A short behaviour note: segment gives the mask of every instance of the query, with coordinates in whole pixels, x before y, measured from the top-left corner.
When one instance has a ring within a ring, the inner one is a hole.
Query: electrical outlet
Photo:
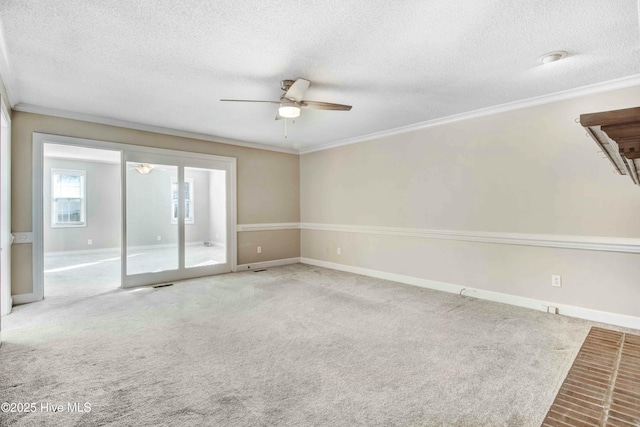
[[[92,239],[88,239],[88,245],[92,245],[93,243]]]
[[[337,255],[341,255],[341,249],[339,246],[336,251]]]
[[[161,237],[159,234],[157,237],[157,241],[161,241]]]
[[[561,275],[552,275],[552,280],[551,285],[554,287],[561,287],[562,285],[562,279]]]
[[[257,246],[257,253],[260,254],[262,253],[262,249],[261,246]]]

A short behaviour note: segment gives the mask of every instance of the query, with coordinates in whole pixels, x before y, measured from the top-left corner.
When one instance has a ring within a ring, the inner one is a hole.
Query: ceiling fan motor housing
[[[288,91],[295,81],[296,80],[282,80],[281,83],[281,89],[286,92],[287,91]]]

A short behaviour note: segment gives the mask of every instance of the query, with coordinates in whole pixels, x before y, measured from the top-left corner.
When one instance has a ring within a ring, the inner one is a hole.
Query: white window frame
[[[191,208],[189,214],[187,217],[187,210],[185,205],[185,224],[195,224],[195,206],[194,183],[194,178],[184,178],[184,183],[189,186],[189,199],[187,199],[185,194],[185,204],[190,202]],[[178,184],[178,178],[171,176],[171,186],[170,190],[171,194],[171,224],[178,224],[178,217],[176,216],[176,212],[174,203],[177,203],[177,201],[173,196],[173,186]]]
[[[86,214],[86,170],[73,170],[69,169],[51,168],[51,228],[87,227]],[[55,174],[60,174],[80,176],[81,178],[81,193],[80,210],[81,220],[73,222],[57,222],[55,190]]]

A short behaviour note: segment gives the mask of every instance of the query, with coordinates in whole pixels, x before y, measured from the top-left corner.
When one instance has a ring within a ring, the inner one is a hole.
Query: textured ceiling
[[[411,0],[396,2],[374,0],[284,1],[136,0],[3,0],[0,4],[0,17],[12,79],[12,103],[48,108],[274,146],[302,150],[483,108],[620,78],[640,73],[640,45],[638,0],[550,0],[530,1],[484,0]],[[300,118],[288,125],[288,138],[284,139],[284,122],[274,120],[276,105],[218,102],[222,98],[278,100],[280,80],[299,77],[312,81],[305,99],[353,105],[351,112],[303,110]],[[542,66],[536,60],[541,54],[561,49],[571,53],[565,60]]]

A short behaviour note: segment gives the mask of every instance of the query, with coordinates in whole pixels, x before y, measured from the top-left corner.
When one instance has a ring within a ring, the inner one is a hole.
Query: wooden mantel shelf
[[[640,171],[640,107],[580,115],[580,123],[587,131],[621,175],[628,175],[636,185],[640,185],[639,175]]]

